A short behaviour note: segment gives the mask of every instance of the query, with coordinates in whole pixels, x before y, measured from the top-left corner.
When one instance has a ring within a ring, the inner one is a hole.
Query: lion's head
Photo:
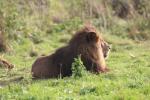
[[[81,59],[83,60],[83,63],[85,63],[85,66],[90,66],[86,69],[91,69],[91,66],[96,66],[97,69],[93,69],[95,70],[100,69],[98,70],[102,70],[106,68],[105,59],[108,55],[110,50],[110,47],[107,42],[103,40],[102,36],[100,36],[94,27],[88,26],[86,26],[86,27],[76,33],[71,40],[70,39],[69,45],[72,46],[72,50],[73,50],[75,55],[81,55]]]
[[[80,49],[78,50],[84,51],[86,50],[80,50],[82,49],[91,48],[90,50],[92,50],[93,47],[101,47],[102,49],[103,54],[104,58],[107,58],[109,54],[111,47],[102,37],[103,36],[100,36],[94,27],[90,26],[86,26],[86,27],[76,33],[72,39],[70,41],[71,46],[73,44],[74,44],[78,47],[80,47]]]

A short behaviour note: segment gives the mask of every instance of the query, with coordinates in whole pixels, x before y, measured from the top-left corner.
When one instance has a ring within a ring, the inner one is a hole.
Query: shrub
[[[76,58],[74,58],[74,62],[72,64],[72,76],[75,78],[83,77],[85,74],[85,65],[84,67],[83,63],[81,59],[81,56],[80,55]]]

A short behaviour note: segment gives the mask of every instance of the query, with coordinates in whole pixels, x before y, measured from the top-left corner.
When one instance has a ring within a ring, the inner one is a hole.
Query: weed
[[[74,58],[74,62],[72,64],[72,76],[75,78],[83,77],[85,74],[85,65],[84,67],[83,63],[81,59],[81,56],[79,54],[78,58]]]

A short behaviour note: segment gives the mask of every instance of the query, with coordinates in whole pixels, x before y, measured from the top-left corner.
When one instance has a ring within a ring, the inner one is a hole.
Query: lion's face
[[[101,45],[103,53],[105,59],[108,57],[111,47],[106,41],[102,40]]]

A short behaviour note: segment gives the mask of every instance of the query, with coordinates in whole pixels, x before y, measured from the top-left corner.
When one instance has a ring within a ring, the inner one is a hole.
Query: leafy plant
[[[72,64],[72,74],[73,72],[72,76],[75,78],[83,77],[85,74],[85,65],[84,67],[83,63],[81,59],[81,55],[80,55],[76,58],[74,58],[74,62]]]

